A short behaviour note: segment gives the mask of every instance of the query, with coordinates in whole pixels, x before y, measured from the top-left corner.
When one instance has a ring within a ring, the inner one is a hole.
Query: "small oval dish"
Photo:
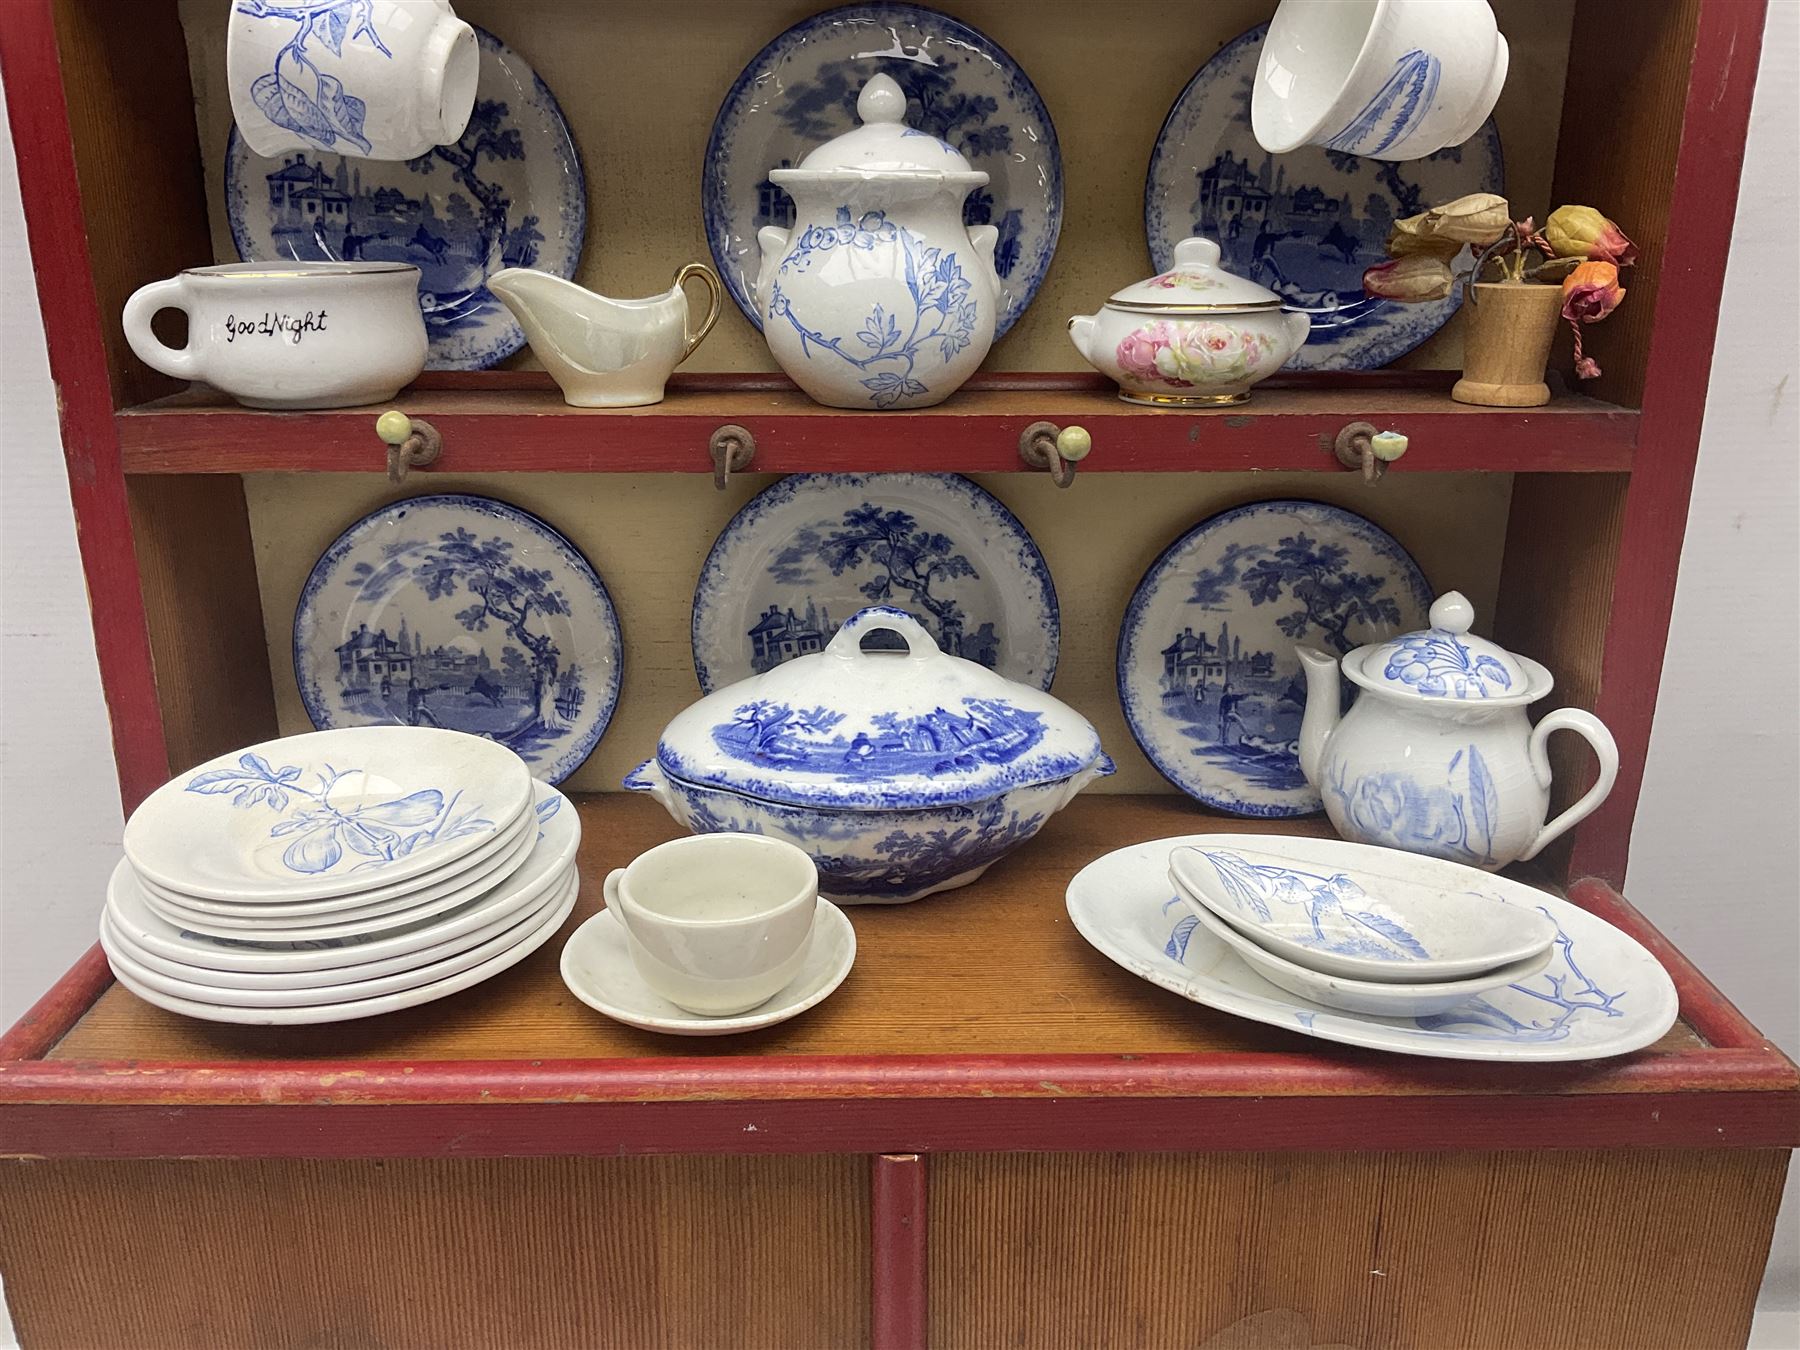
[[[1185,897],[1205,906],[1241,934],[1289,962],[1329,975],[1391,983],[1422,983],[1466,978],[1537,956],[1551,947],[1556,926],[1540,912],[1508,903],[1487,889],[1487,874],[1451,863],[1414,870],[1391,850],[1370,849],[1367,867],[1307,859],[1308,839],[1221,835],[1170,852],[1169,879]]]
[[[1427,983],[1399,983],[1358,980],[1324,973],[1292,963],[1263,948],[1201,904],[1183,895],[1183,901],[1201,925],[1232,949],[1252,969],[1277,988],[1321,1006],[1364,1015],[1399,1019],[1437,1016],[1483,994],[1534,977],[1548,966],[1552,954],[1549,947],[1535,956],[1465,979]]]
[[[835,901],[899,903],[966,884],[1032,836],[1085,785],[1114,770],[1091,723],[1048,694],[941,651],[923,625],[900,609],[877,605],[852,616],[823,649],[711,693],[676,716],[660,736],[655,756],[626,776],[627,789],[652,793],[678,821],[697,834],[730,831],[769,835],[796,844],[814,858],[822,894]],[[903,650],[864,650],[864,639],[903,644]]]

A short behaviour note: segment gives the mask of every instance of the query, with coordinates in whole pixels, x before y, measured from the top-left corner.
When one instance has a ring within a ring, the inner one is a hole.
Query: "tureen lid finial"
[[[897,82],[887,74],[877,74],[866,83],[857,100],[857,113],[862,123],[901,123],[904,119],[906,108],[906,96]]]
[[[1474,620],[1474,610],[1472,605],[1460,592],[1452,590],[1438,597],[1431,606],[1428,615],[1431,626],[1436,629],[1459,635],[1467,633],[1471,630]]]

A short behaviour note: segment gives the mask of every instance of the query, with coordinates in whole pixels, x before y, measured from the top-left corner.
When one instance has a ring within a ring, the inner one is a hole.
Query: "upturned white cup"
[[[1263,43],[1255,77],[1251,109],[1252,129],[1264,150],[1280,154],[1307,144],[1391,162],[1418,159],[1470,139],[1493,110],[1508,73],[1509,50],[1486,0],[1281,0]]]
[[[209,383],[247,406],[275,409],[347,407],[388,400],[422,371],[429,344],[418,299],[419,268],[403,263],[282,263],[227,264],[189,269],[173,278],[147,285],[130,296],[123,313],[123,331],[134,353],[149,366],[175,378]],[[154,316],[165,309],[182,310],[188,317],[188,345],[178,349],[162,342],[151,329]]]
[[[227,71],[231,105],[241,135],[252,150],[267,158],[292,150],[324,150],[347,156],[387,160],[409,160],[463,136],[473,107],[479,72],[479,45],[473,28],[456,17],[447,0],[233,0],[227,37]]]
[[[818,905],[817,870],[809,855],[790,843],[757,835],[722,833],[684,837],[652,848],[605,879],[605,902],[623,924],[633,965],[650,989],[685,1010],[702,1015],[725,1016],[744,1012],[766,1001],[796,977],[807,955]]]

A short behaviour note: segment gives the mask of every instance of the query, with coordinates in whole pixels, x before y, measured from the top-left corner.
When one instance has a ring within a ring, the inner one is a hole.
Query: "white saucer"
[[[378,997],[292,1007],[229,1007],[174,996],[152,988],[116,963],[113,969],[118,982],[145,1001],[176,1013],[201,1020],[248,1025],[305,1025],[344,1021],[383,1014],[436,1000],[482,982],[520,962],[555,934],[574,907],[580,889],[578,872],[571,868],[559,881],[563,888],[559,899],[529,934],[486,961],[439,981]]]
[[[647,988],[629,957],[623,928],[610,911],[603,909],[581,925],[565,944],[560,962],[563,981],[579,1000],[614,1020],[647,1031],[686,1036],[715,1036],[760,1029],[786,1021],[820,1003],[842,983],[854,963],[856,940],[850,920],[831,901],[819,900],[811,947],[799,975],[766,1002],[749,1012],[727,1017],[709,1017],[687,1012]]]

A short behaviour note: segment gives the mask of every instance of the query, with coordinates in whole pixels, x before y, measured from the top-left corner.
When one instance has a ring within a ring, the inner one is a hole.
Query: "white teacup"
[[[604,899],[623,925],[633,965],[653,991],[689,1012],[720,1017],[743,1012],[762,1004],[794,979],[806,959],[819,902],[816,866],[807,854],[790,843],[757,835],[718,833],[682,838],[654,847],[605,878]]]
[[[1258,142],[1271,153],[1283,153],[1307,144],[1391,162],[1418,159],[1470,139],[1492,111],[1506,79],[1510,52],[1486,0],[1281,0],[1261,48],[1252,96],[1251,123]]]
[[[175,378],[209,383],[247,406],[278,409],[346,407],[388,400],[422,371],[429,343],[418,299],[419,268],[403,263],[281,263],[229,264],[188,269],[176,277],[144,286],[130,297],[123,312],[123,329],[133,352],[148,365]],[[168,347],[152,331],[152,318],[163,309],[179,309],[188,316],[188,340],[185,348]]]
[[[458,18],[445,0],[232,0],[227,43],[227,74],[233,114],[245,142],[259,155],[272,158],[284,151],[324,149],[341,155],[387,160],[409,160],[462,137],[473,109],[479,69],[479,45],[473,29]]]

